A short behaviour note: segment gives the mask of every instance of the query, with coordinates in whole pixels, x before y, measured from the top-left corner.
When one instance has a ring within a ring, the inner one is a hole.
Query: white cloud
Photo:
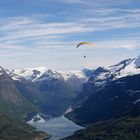
[[[0,22],[1,26],[0,30],[3,34],[0,39],[1,42],[12,40],[21,40],[37,38],[42,38],[46,37],[50,38],[52,37],[59,36],[63,37],[68,36],[71,34],[75,35],[78,33],[85,33],[98,31],[114,29],[125,28],[135,28],[140,27],[140,11],[139,9],[129,10],[114,9],[106,10],[108,9],[103,9],[103,13],[107,16],[98,16],[97,12],[98,14],[102,13],[102,10],[91,10],[89,14],[91,13],[92,14],[93,13],[90,18],[88,17],[82,18],[79,20],[68,22],[53,22],[47,23],[43,18],[39,19],[31,17],[26,17],[12,18],[3,20],[3,22]],[[119,11],[126,13],[123,15],[118,15],[114,16],[110,15],[111,10],[112,11],[116,13]]]
[[[44,64],[56,67],[60,65],[65,65],[68,67],[74,66],[76,64],[71,64],[69,65],[66,59],[71,60],[71,56],[73,57],[71,63],[73,63],[74,59],[78,57],[77,63],[81,62],[82,63],[80,51],[75,53],[75,44],[79,42],[85,38],[91,40],[91,33],[96,39],[96,33],[98,37],[100,33],[101,37],[104,30],[107,32],[107,37],[99,38],[95,40],[97,54],[102,50],[110,49],[115,50],[119,48],[124,49],[130,52],[131,49],[135,50],[136,48],[140,48],[139,32],[140,22],[140,9],[128,9],[109,7],[106,8],[107,3],[103,0],[93,2],[88,0],[87,1],[81,0],[68,0],[66,1],[62,0],[60,1],[69,4],[76,4],[79,8],[76,7],[76,12],[72,10],[70,11],[64,11],[62,10],[60,14],[56,15],[41,14],[29,16],[13,17],[4,18],[0,19],[0,50],[1,63],[4,64],[5,57],[7,61],[5,66],[11,65],[12,67],[14,62],[15,67],[19,66],[24,60],[25,66],[30,65],[34,62],[39,65]],[[114,34],[111,32],[115,29],[125,29],[126,32]],[[57,20],[50,20],[47,18],[52,17],[56,18],[57,16]],[[130,33],[134,29],[139,31]],[[110,6],[114,0],[110,0]],[[117,1],[117,4],[121,3],[121,0]],[[99,58],[92,56],[94,55],[90,54],[92,58]],[[99,3],[103,3],[99,8]],[[104,61],[102,58],[100,62]],[[100,51],[97,51],[98,47]],[[29,62],[25,61],[29,59]],[[108,61],[103,63],[109,63]],[[128,0],[127,2],[132,2]],[[90,52],[87,50],[88,54]],[[76,66],[77,68],[80,64]],[[77,4],[81,4],[80,6]],[[61,17],[63,15],[65,17]]]
[[[131,50],[129,49],[134,49],[139,46],[140,48],[140,45],[138,45],[138,42],[133,41],[126,39],[128,40],[117,40],[119,41],[115,40],[106,41],[98,42],[96,43],[96,47],[101,48],[117,48],[115,49],[122,48],[127,49]]]
[[[98,8],[101,7],[105,7],[116,6],[124,4],[130,4],[134,2],[135,1],[136,2],[139,0],[93,0],[95,1],[91,0],[85,0],[87,1],[83,0],[60,0],[60,2],[74,4],[80,4],[86,6],[97,8],[98,6]],[[53,0],[55,1],[57,0]]]

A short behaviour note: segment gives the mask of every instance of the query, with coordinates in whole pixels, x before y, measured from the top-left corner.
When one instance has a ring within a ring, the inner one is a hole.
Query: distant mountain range
[[[61,72],[55,71],[42,67],[34,68],[30,68],[18,70],[11,70],[5,69],[1,67],[0,72],[0,97],[1,95],[0,101],[1,99],[0,106],[0,112],[2,112],[10,114],[18,115],[24,117],[23,113],[28,114],[33,112],[37,112],[45,114],[47,116],[51,117],[55,117],[61,115],[65,114],[64,113],[70,105],[71,104],[71,100],[76,97],[77,93],[81,90],[83,82],[87,81],[86,71]],[[4,106],[5,108],[2,107]]]
[[[84,73],[85,72],[79,71],[74,71],[66,72],[60,71],[56,71],[49,69],[48,69],[44,67],[39,67],[35,68],[27,68],[16,70],[6,70],[8,74],[9,73],[14,80],[20,80],[21,77],[26,79],[26,80],[34,82],[54,79],[60,79],[67,80],[73,77],[80,78],[84,78],[86,77]]]
[[[62,115],[71,104],[72,99],[76,103],[73,103],[73,108],[80,110],[86,103],[90,104],[89,100],[96,99],[94,96],[101,95],[100,92],[108,92],[102,96],[105,100],[105,96],[111,94],[110,97],[106,97],[108,100],[117,99],[119,100],[119,93],[123,84],[129,88],[128,83],[132,82],[131,87],[133,91],[134,84],[136,85],[135,81],[139,80],[140,68],[140,57],[139,57],[135,59],[128,59],[121,62],[115,65],[107,67],[100,67],[94,70],[85,69],[81,71],[73,71],[69,72],[55,71],[44,67],[30,68],[26,68],[18,70],[11,70],[5,69],[1,67],[0,70],[0,93],[1,99],[0,97],[1,103],[0,101],[1,106],[5,106],[7,109],[0,107],[1,112],[5,112],[6,109],[8,113],[12,114],[16,107],[17,114],[20,116],[24,114],[28,114],[30,112],[37,112],[45,114],[49,117],[53,117],[57,116]],[[137,93],[135,99],[139,101],[139,93]],[[126,90],[131,91],[131,89],[123,89],[126,93]],[[138,92],[139,86],[137,84],[137,92]],[[116,86],[118,88],[114,91],[113,91]],[[15,112],[13,113],[15,116]],[[92,107],[93,110],[93,104]]]
[[[48,118],[52,117],[56,117],[65,114],[65,116],[79,124],[86,126],[90,126],[95,123],[110,120],[117,120],[123,117],[131,117],[129,118],[137,117],[137,120],[139,120],[140,110],[140,57],[133,59],[129,59],[122,61],[118,64],[107,67],[99,67],[93,70],[85,69],[81,71],[64,72],[60,71],[56,71],[42,67],[34,68],[28,68],[17,70],[10,70],[0,67],[0,117],[8,116],[7,122],[14,120],[10,118],[17,118],[21,120],[32,121],[36,120],[39,121],[43,121]],[[64,112],[70,107],[71,109],[66,113]],[[4,129],[4,135],[6,131],[5,126],[0,131]],[[89,128],[85,133],[89,132]],[[135,119],[132,119],[134,122],[135,124]],[[122,126],[123,120],[120,125]],[[12,126],[10,126],[9,131]],[[76,135],[77,138],[77,132]]]

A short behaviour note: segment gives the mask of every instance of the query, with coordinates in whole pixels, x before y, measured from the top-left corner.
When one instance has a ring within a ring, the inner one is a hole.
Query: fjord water
[[[80,126],[69,120],[63,116],[60,117],[51,119],[43,123],[32,123],[31,125],[35,127],[39,130],[49,133],[51,136],[52,137],[48,140],[58,140],[67,136],[72,135],[75,131],[83,128],[84,127]]]

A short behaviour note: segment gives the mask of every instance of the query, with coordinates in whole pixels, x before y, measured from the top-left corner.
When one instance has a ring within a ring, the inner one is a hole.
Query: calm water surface
[[[48,140],[60,140],[58,139],[63,138],[67,136],[72,135],[75,131],[84,128],[80,126],[69,120],[63,116],[61,117],[60,117],[52,119],[49,120],[44,123],[32,123],[31,125],[36,127],[37,129],[48,133],[51,134],[52,137]]]

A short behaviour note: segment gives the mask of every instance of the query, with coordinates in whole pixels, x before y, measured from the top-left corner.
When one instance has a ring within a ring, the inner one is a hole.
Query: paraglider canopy
[[[80,48],[78,47],[82,45],[87,45],[91,47],[94,47],[96,45],[94,43],[90,42],[80,42],[76,47],[76,48]],[[85,58],[86,58],[85,54],[84,57]]]
[[[85,45],[83,44],[93,47],[96,45],[94,43],[90,42],[82,42],[80,43],[75,47],[78,48],[80,47],[78,46]]]

